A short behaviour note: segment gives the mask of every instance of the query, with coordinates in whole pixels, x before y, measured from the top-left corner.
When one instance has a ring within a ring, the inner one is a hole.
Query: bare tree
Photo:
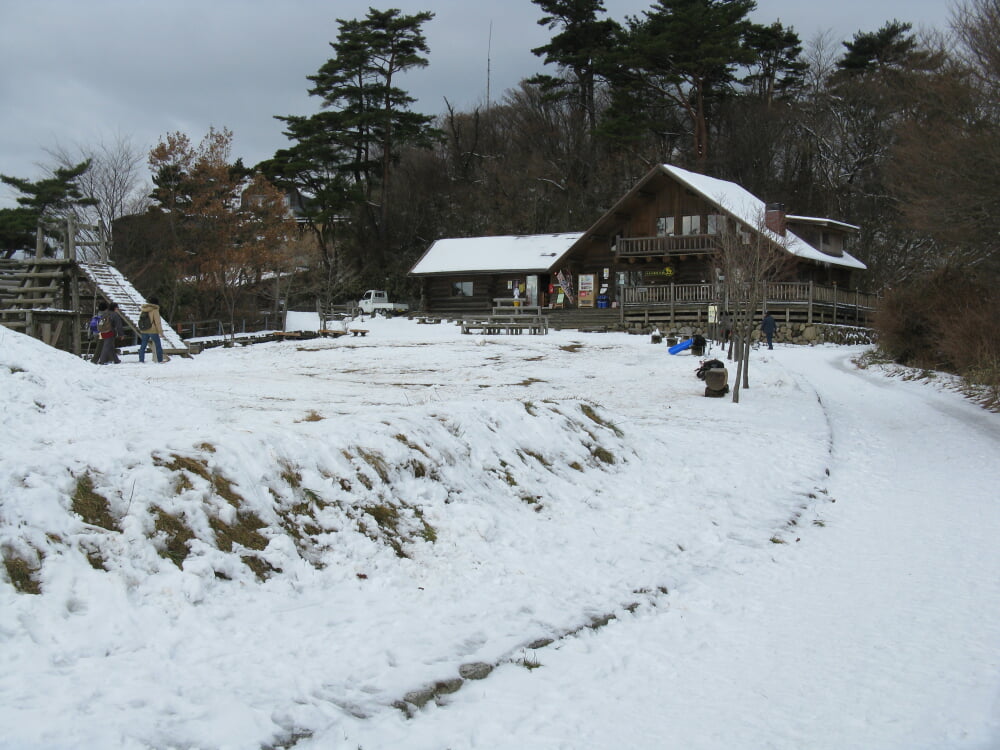
[[[738,404],[741,387],[749,389],[749,357],[755,329],[757,312],[766,310],[768,285],[787,276],[794,266],[794,257],[786,248],[783,238],[784,228],[773,225],[779,231],[769,228],[765,216],[761,215],[752,227],[732,218],[724,222],[715,263],[719,271],[724,309],[732,321],[732,337],[728,357],[737,362],[737,371],[733,381],[732,402]]]
[[[91,146],[80,145],[70,148],[59,145],[44,150],[57,161],[57,167],[66,167],[84,160],[90,160],[90,168],[76,181],[85,197],[95,199],[94,205],[74,210],[74,218],[81,224],[104,225],[108,234],[109,247],[115,221],[125,216],[144,213],[150,204],[149,196],[150,186],[145,181],[144,165],[146,153],[135,146],[129,137],[118,133],[111,142],[103,141]],[[85,231],[86,238],[95,241],[101,239],[92,232]]]

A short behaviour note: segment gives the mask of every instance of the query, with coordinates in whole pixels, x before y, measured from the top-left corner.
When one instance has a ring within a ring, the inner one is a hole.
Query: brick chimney
[[[766,205],[765,214],[765,224],[766,228],[781,236],[785,236],[786,228],[786,216],[784,204],[780,203],[770,203]]]

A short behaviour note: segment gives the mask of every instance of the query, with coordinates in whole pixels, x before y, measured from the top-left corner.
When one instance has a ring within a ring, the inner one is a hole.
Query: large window
[[[452,296],[473,296],[473,282],[471,281],[452,282]]]

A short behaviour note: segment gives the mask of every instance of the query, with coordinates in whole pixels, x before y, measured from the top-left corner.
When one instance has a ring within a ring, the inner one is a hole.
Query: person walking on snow
[[[124,323],[118,311],[118,303],[111,302],[104,312],[98,325],[99,334],[101,339],[101,347],[99,357],[95,360],[96,364],[117,364],[121,362],[118,356],[116,348],[117,338],[124,335]]]
[[[760,328],[766,337],[768,349],[773,349],[773,337],[776,331],[776,322],[770,313],[768,311],[764,317]]]
[[[148,342],[152,341],[155,349],[156,361],[161,364],[164,360],[161,338],[163,332],[161,316],[159,311],[158,298],[154,296],[140,307],[140,323],[147,323],[143,318],[143,314],[149,318],[147,325],[140,325],[140,342],[138,354],[140,363],[144,362]]]

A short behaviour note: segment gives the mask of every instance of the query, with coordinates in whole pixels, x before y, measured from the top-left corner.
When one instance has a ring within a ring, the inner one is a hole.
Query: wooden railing
[[[791,304],[838,306],[873,310],[877,305],[877,295],[854,290],[846,290],[833,286],[827,287],[808,282],[782,282],[766,284],[765,302]],[[667,284],[663,285],[626,287],[621,290],[622,303],[626,308],[694,304],[723,303],[721,287],[710,284]]]
[[[718,235],[699,234],[692,235],[628,238],[618,238],[615,247],[615,251],[620,257],[663,255],[670,253],[707,254],[716,252],[718,248]]]

